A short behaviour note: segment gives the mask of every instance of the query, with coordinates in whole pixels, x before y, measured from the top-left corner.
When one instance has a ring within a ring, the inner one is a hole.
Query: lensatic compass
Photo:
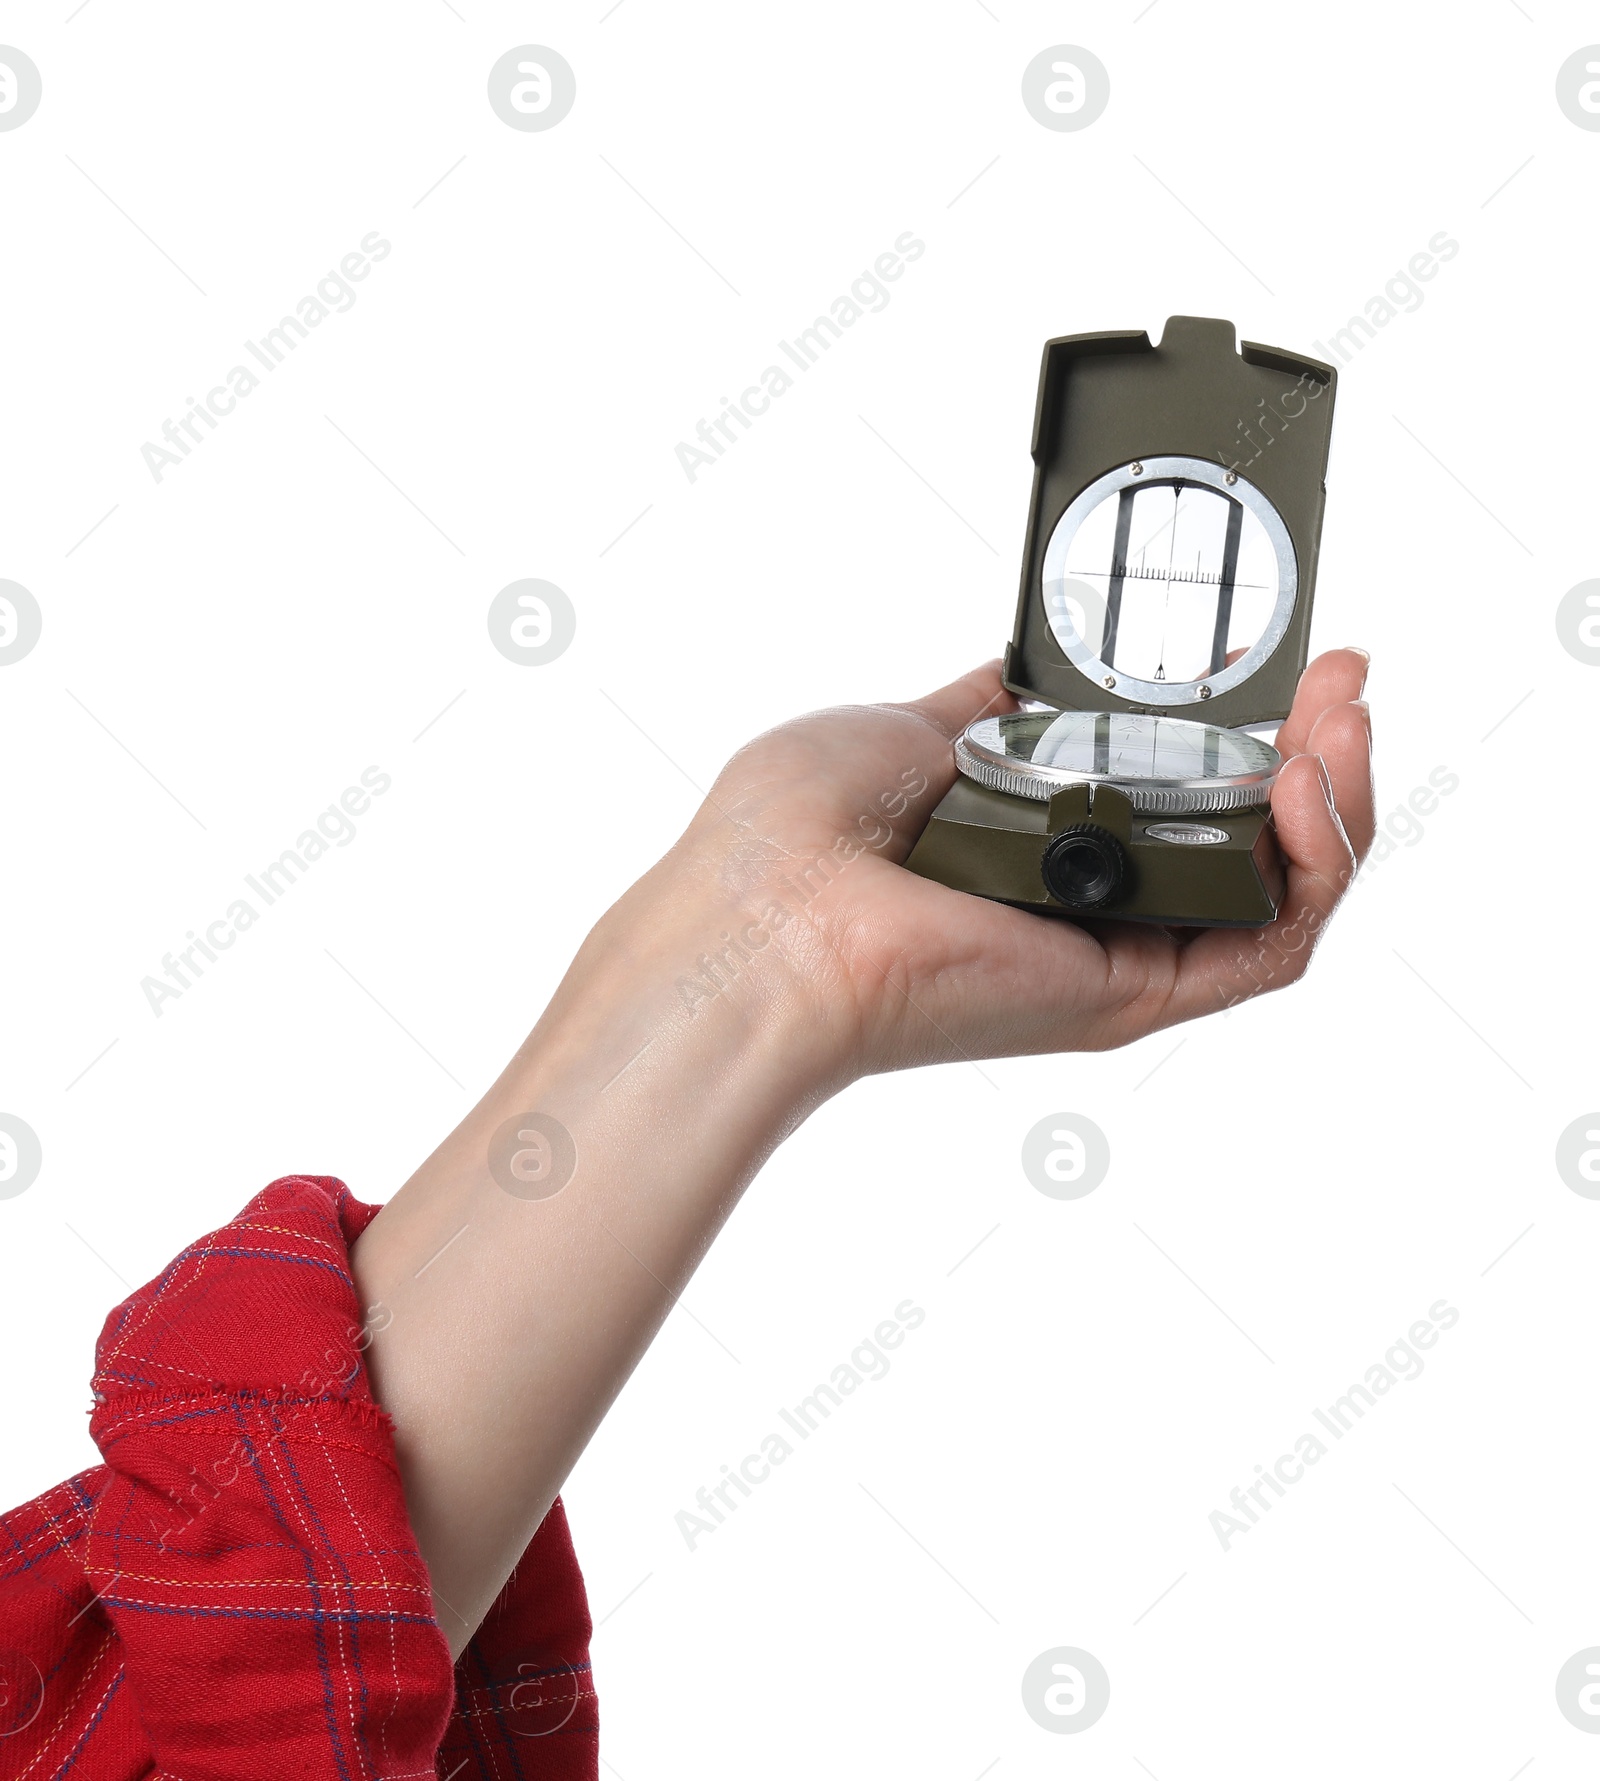
[[[1003,682],[1028,708],[975,721],[956,744],[957,778],[907,861],[918,874],[973,894],[1049,912],[1196,926],[1259,926],[1275,916],[1285,880],[1268,806],[1281,755],[1255,731],[1286,717],[1307,653],[1336,374],[1326,363],[1243,342],[1228,321],[1172,316],[1158,346],[1143,331],[1073,335],[1046,343],[1034,428],[1035,475],[1014,637],[1006,652]]]

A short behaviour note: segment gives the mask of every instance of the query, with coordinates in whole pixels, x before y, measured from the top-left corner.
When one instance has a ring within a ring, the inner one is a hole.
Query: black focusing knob
[[[1127,857],[1117,837],[1097,825],[1086,823],[1069,826],[1051,839],[1041,861],[1041,874],[1046,889],[1055,900],[1071,910],[1086,912],[1102,908],[1117,898],[1127,877]]]

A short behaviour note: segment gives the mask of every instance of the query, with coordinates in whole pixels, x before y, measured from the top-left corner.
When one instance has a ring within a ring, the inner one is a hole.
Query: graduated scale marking
[[[1143,579],[1221,587],[1227,579],[1227,585],[1236,588],[1267,589],[1270,584],[1251,583],[1228,579],[1220,572],[1213,573],[1202,571],[1198,567],[1193,571],[1169,568],[1149,568],[1141,563],[1137,566],[1117,562],[1108,570],[1079,570],[1069,566],[1064,575],[1070,579],[1102,578]],[[1197,552],[1197,564],[1201,558]]]

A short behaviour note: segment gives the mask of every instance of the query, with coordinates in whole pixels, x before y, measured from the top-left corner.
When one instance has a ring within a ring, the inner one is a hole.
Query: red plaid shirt
[[[91,1431],[105,1461],[0,1519],[0,1776],[37,1781],[239,1781],[245,1777],[326,1777],[330,1781],[592,1781],[597,1775],[597,1718],[588,1657],[591,1618],[559,1500],[454,1672],[406,1513],[389,1419],[373,1400],[361,1354],[384,1313],[358,1306],[348,1249],[375,1214],[335,1179],[292,1176],[272,1183],[230,1224],[191,1246],[109,1316],[98,1344]]]

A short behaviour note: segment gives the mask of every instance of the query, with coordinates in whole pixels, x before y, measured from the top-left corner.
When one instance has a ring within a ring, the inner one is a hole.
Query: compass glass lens
[[[1065,559],[1045,590],[1051,625],[1118,677],[1150,682],[1194,683],[1218,676],[1264,636],[1280,599],[1279,553],[1259,515],[1233,490],[1155,473],[1153,465],[1140,467],[1147,481],[1128,472],[1123,486],[1109,493],[1079,518],[1066,544]]]
[[[1040,776],[1066,783],[1080,780],[1206,782],[1256,778],[1274,773],[1281,760],[1275,747],[1248,733],[1192,721],[1133,713],[1041,712],[1013,714],[982,720],[968,728],[966,743],[978,755],[1011,765],[1030,767]]]

